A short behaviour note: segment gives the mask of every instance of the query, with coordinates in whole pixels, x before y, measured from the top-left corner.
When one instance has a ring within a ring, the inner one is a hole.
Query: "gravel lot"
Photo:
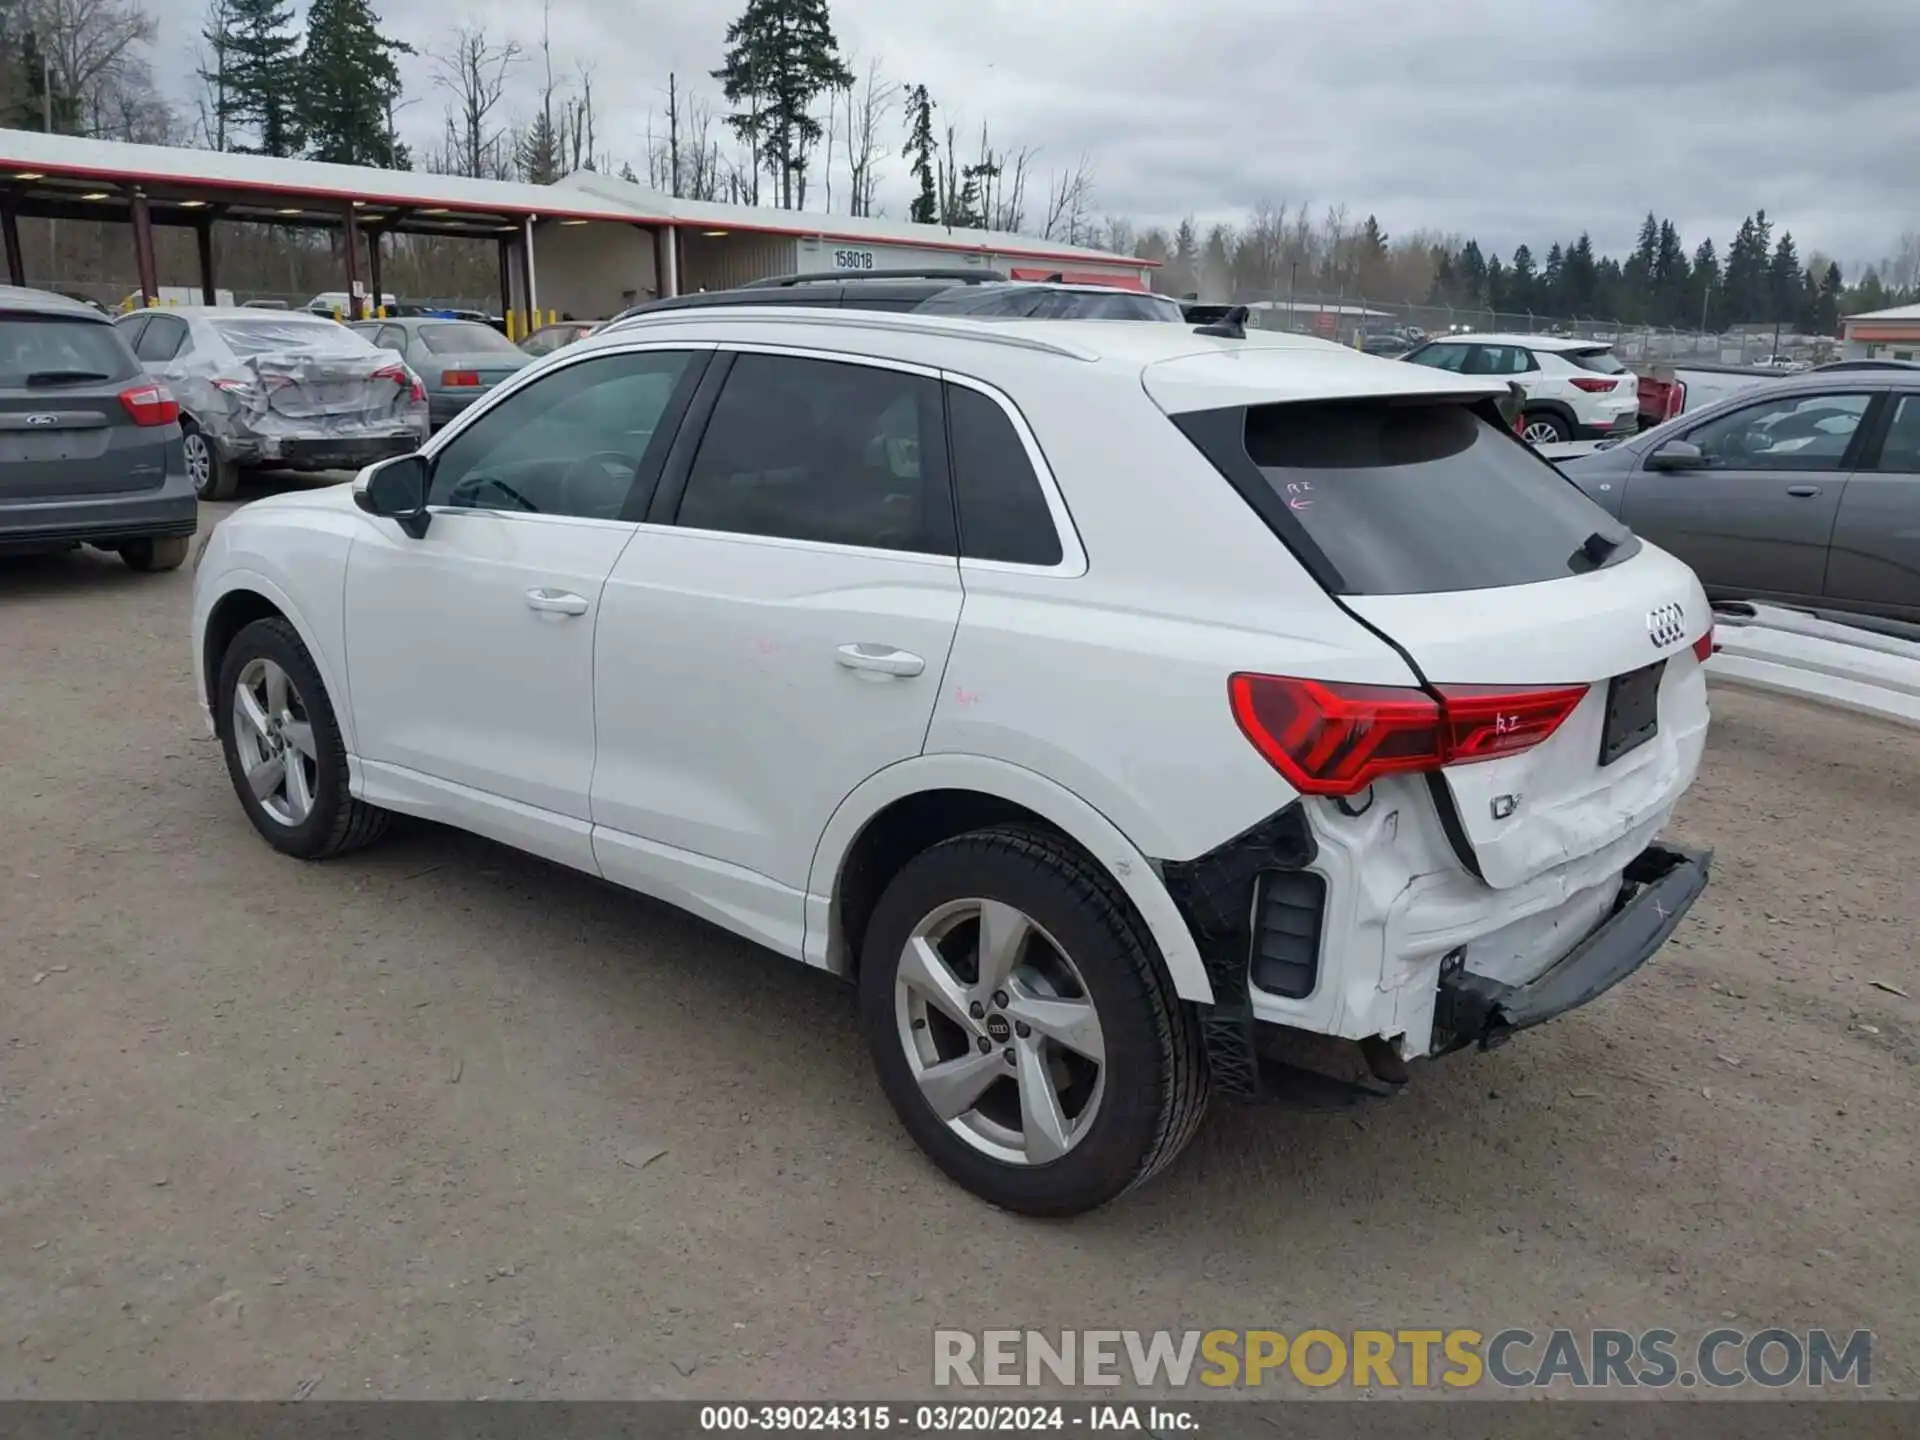
[[[1722,1324],[1876,1328],[1875,1391],[1920,1390],[1920,1250],[1914,1136],[1920,1134],[1919,747],[1911,733],[1802,706],[1716,690],[1716,738],[1677,831],[1718,851],[1714,885],[1656,965],[1612,997],[1497,1052],[1435,1065],[1398,1101],[1357,1114],[1221,1113],[1175,1170],[1120,1206],[1071,1225],[1036,1224],[988,1211],[945,1183],[906,1141],[871,1079],[841,987],[643,899],[453,832],[407,825],[376,850],[319,867],[282,859],[253,836],[194,710],[187,656],[188,574],[136,577],[110,557],[87,553],[0,565],[0,1397],[912,1396],[928,1390],[933,1326],[1666,1326],[1690,1336]]]

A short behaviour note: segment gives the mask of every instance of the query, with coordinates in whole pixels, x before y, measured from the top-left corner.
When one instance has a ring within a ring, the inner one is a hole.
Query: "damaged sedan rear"
[[[187,464],[201,499],[230,499],[244,470],[259,468],[306,470],[353,469],[418,448],[429,432],[429,408],[423,385],[402,358],[330,319],[235,308],[171,307],[135,312],[117,321],[146,371],[164,382],[179,401]]]

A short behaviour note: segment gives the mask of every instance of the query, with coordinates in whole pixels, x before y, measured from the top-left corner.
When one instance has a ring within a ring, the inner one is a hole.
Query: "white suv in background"
[[[676,904],[796,960],[851,979],[878,1078],[908,1133],[950,1177],[993,1203],[1032,1214],[1073,1214],[1107,1202],[1171,1161],[1217,1094],[1260,1095],[1274,1054],[1305,1035],[1372,1087],[1403,1084],[1406,1061],[1499,1040],[1596,997],[1651,958],[1707,881],[1707,858],[1658,843],[1705,745],[1708,605],[1691,571],[1612,520],[1502,425],[1500,379],[1463,378],[1288,334],[1075,321],[981,323],[928,316],[727,306],[619,321],[519,372],[411,455],[369,467],[349,488],[292,491],[244,506],[215,529],[195,573],[193,665],[240,804],[271,845],[316,860],[376,840],[392,811],[443,821]]]
[[[1639,381],[1605,343],[1539,335],[1464,334],[1433,341],[1401,357],[1407,361],[1463,375],[1490,377],[1517,383],[1526,394],[1521,433],[1529,443],[1539,445],[1637,434],[1639,423]]]

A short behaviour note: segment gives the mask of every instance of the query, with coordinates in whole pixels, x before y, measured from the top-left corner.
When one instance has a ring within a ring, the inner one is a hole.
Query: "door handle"
[[[1816,496],[1822,491],[1820,486],[1808,484],[1796,484],[1788,487],[1787,494],[1792,497],[1805,498]]]
[[[882,646],[849,643],[838,646],[835,659],[843,667],[857,671],[907,678],[921,674],[926,666],[922,657],[905,651]]]
[[[589,602],[579,594],[543,587],[536,587],[526,591],[526,603],[530,609],[540,612],[576,616],[585,614],[589,608]]]

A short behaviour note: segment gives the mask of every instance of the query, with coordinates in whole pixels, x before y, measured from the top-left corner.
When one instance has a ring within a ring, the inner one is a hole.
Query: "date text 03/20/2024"
[[[1159,1435],[1199,1431],[1198,1416],[1188,1407],[1137,1404],[892,1404],[872,1403],[781,1405],[713,1405],[700,1408],[699,1425],[702,1433],[794,1433],[828,1431],[988,1434],[1091,1432],[1134,1432]]]

